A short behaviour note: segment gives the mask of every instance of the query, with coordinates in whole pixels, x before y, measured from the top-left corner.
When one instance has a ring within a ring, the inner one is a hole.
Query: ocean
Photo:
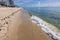
[[[32,14],[37,16],[41,18],[45,21],[55,26],[60,29],[60,7],[26,7],[28,8],[24,8]]]

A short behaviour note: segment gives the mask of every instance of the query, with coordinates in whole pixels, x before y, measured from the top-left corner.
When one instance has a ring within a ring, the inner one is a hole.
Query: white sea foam
[[[39,25],[43,31],[47,33],[48,34],[50,35],[48,36],[53,36],[53,39],[57,39],[60,40],[60,36],[57,36],[55,32],[50,29],[44,22],[42,19],[36,16],[33,16],[31,17],[32,21],[33,22]]]

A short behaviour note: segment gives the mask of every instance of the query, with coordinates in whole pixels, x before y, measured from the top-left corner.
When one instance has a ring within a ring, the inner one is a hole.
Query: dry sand
[[[31,22],[30,17],[28,13],[28,12],[25,11],[21,8],[0,8],[0,40],[53,40],[51,38],[38,27],[37,26],[37,25]]]

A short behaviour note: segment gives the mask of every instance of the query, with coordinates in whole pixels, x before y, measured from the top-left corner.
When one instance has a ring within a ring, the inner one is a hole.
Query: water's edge
[[[59,29],[54,26],[46,22],[40,18],[36,16],[33,15],[31,18],[33,20],[31,21],[35,23],[39,26],[40,26],[43,31],[47,33],[47,34],[55,39],[56,39],[60,40],[60,31],[58,30]]]

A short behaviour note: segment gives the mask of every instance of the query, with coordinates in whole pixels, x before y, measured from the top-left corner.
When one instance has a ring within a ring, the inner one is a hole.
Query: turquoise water
[[[33,14],[37,16],[50,23],[54,25],[60,29],[60,8],[58,7],[39,7],[41,8],[37,7],[28,7],[24,9],[29,10],[27,11],[31,12],[31,14]]]

